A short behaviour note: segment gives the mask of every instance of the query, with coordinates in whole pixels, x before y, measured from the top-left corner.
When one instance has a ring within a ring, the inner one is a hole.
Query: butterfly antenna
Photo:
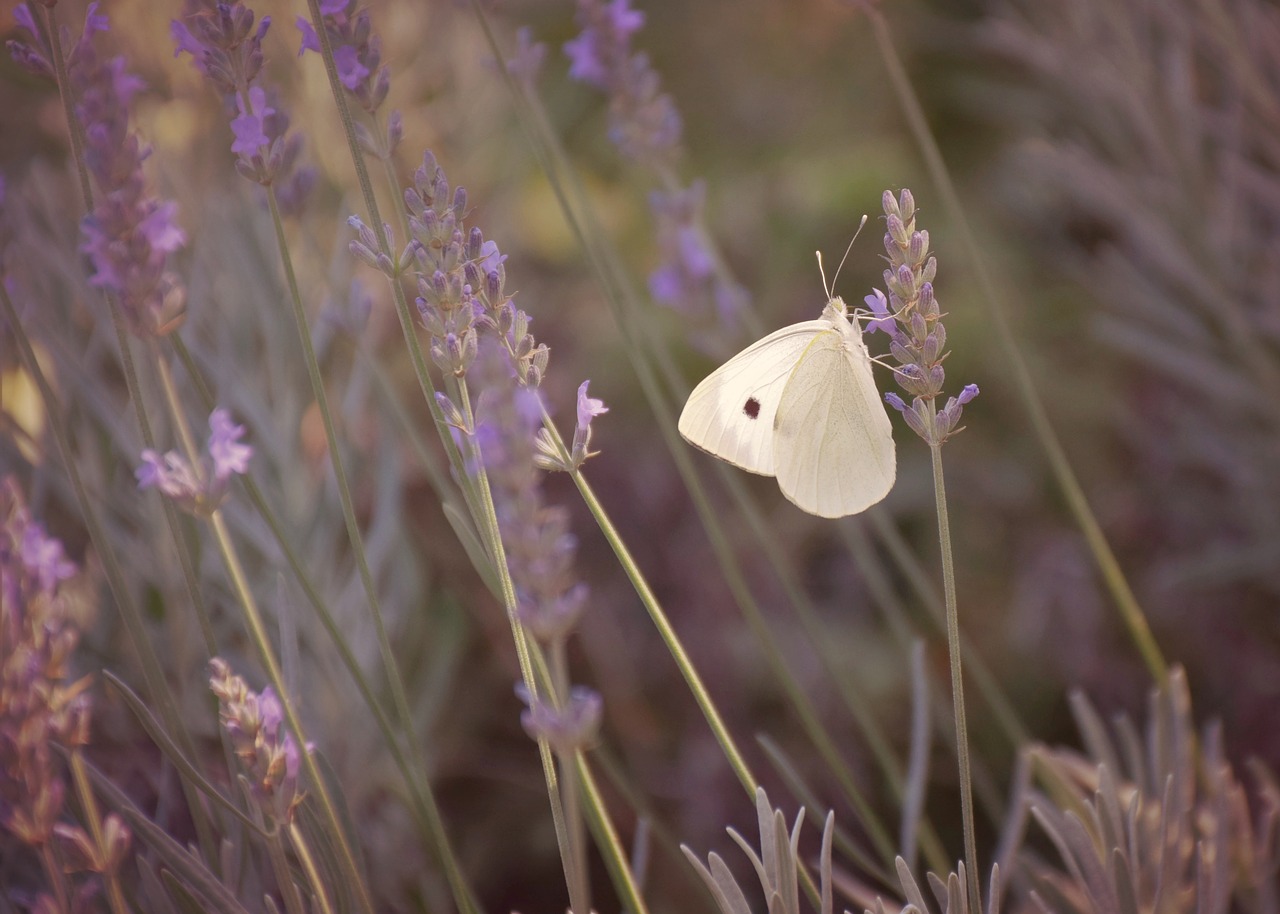
[[[829,300],[833,297],[832,291],[838,279],[839,274],[847,259],[854,243],[868,220],[868,217],[864,214],[861,219],[858,228],[846,249],[829,285],[828,286],[823,268],[821,251],[816,252],[825,292]]]

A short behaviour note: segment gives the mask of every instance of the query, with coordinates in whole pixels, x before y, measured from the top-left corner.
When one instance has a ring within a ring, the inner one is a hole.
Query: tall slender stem
[[[978,865],[974,819],[974,808],[967,723],[963,687],[961,644],[953,558],[940,441],[930,444],[943,578],[946,622],[961,795],[961,806],[964,840],[967,889],[971,914],[981,914]],[[930,410],[932,416],[934,407],[931,401]]]

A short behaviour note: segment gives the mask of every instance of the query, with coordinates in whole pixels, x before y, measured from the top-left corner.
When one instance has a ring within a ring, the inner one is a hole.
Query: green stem
[[[974,914],[981,914],[979,864],[976,846],[973,796],[968,735],[963,686],[961,643],[953,557],[940,442],[930,445],[939,534],[946,615],[946,622],[959,772],[967,883],[970,911]],[[930,415],[934,415],[934,404],[930,400]]]
[[[57,859],[54,852],[54,845],[52,841],[46,841],[39,846],[39,854],[45,874],[46,882],[52,890],[59,914],[72,911],[67,891],[67,880],[64,868]]]
[[[499,579],[501,596],[515,647],[522,680],[532,702],[539,700],[538,680],[535,676],[527,633],[517,613],[517,599],[498,525],[495,505],[479,446],[475,445],[474,457],[476,490],[479,497],[479,510],[475,518],[481,533],[494,560]],[[546,739],[539,735],[537,742],[562,864],[570,897],[570,910],[576,914],[590,914],[589,895],[579,893],[585,885],[584,876],[578,873],[570,827],[561,798],[562,794],[551,749]],[[459,407],[463,412],[467,427],[474,429],[475,423],[465,378],[458,378]]]
[[[420,826],[436,847],[456,902],[463,914],[479,914],[479,903],[462,870],[449,838],[437,801],[424,775],[425,768],[416,749],[416,743],[409,741],[415,756],[411,762],[391,720],[382,706],[339,625],[293,546],[293,542],[251,476],[243,476],[241,481],[252,505],[268,528],[273,539],[346,668],[374,719],[398,769],[408,786],[412,806]],[[172,341],[206,409],[213,409],[214,403],[190,353],[178,338],[174,337]]]
[[[290,823],[288,830],[292,845],[306,874],[314,896],[318,901],[322,914],[333,914],[333,909],[326,888],[321,879],[308,845],[302,832],[295,823]]]
[[[284,905],[286,914],[307,914],[299,888],[293,877],[280,827],[276,826],[272,828],[265,841],[267,852]]]
[[[85,821],[92,840],[101,860],[106,861],[109,853],[102,827],[102,818],[87,773],[84,761],[79,749],[73,749],[69,755],[69,763],[76,792],[81,804]],[[116,869],[112,867],[101,873],[106,886],[108,901],[113,914],[129,914],[130,910],[125,900]]]
[[[277,241],[278,253],[289,291],[289,298],[311,388],[324,428],[329,458],[333,471],[348,537],[366,598],[382,663],[404,738],[410,748],[417,745],[409,706],[398,664],[387,633],[376,585],[369,564],[342,456],[342,450],[317,357],[312,342],[311,328],[303,305],[274,188],[267,187],[267,198]]]

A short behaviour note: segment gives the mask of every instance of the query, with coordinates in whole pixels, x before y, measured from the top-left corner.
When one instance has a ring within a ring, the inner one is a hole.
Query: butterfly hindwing
[[[856,327],[847,335],[833,327],[815,337],[802,352],[781,393],[775,419],[773,450],[775,472],[784,495],[803,510],[827,518],[857,513],[881,500],[894,484],[896,461],[891,425],[875,385],[870,360]]]

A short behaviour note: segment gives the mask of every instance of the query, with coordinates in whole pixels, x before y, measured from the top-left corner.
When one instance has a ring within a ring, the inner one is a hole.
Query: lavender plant
[[[1276,382],[1274,225],[1278,216],[1275,116],[1279,94],[1275,10],[1264,3],[1177,3],[1162,9],[1087,3],[1067,16],[1030,4],[991,7],[972,36],[981,67],[996,63],[1010,78],[983,77],[981,95],[1009,114],[992,186],[995,199],[1028,241],[1024,249],[1079,344],[1055,350],[1062,363],[1086,361],[1099,384],[1085,395],[1106,394],[1115,411],[1065,416],[1082,435],[1111,442],[1091,464],[1091,494],[1104,506],[1123,493],[1135,500],[1127,509],[1101,512],[1108,533],[1125,546],[1126,563],[1160,638],[1204,687],[1220,691],[1273,665],[1273,646],[1254,625],[1276,594],[1275,564],[1268,557],[1276,517],[1258,506],[1275,503],[1272,437]],[[1239,750],[1280,759],[1280,745],[1271,728],[1254,724],[1270,715],[1270,698],[1249,689],[1223,710]],[[1068,654],[1069,670],[1099,690],[1127,657]],[[1070,552],[1045,546],[1029,560],[1069,573]],[[1027,613],[1020,623],[1056,639],[1064,622]],[[1044,382],[1064,377],[1055,361]],[[1240,634],[1225,641],[1217,636],[1228,628]]]
[[[296,42],[245,3],[186,0],[158,57],[152,13],[68,1],[21,5],[12,51],[35,85],[57,88],[82,206],[68,190],[67,168],[27,163],[0,187],[0,462],[69,538],[89,584],[72,579],[58,546],[4,492],[0,631],[0,907],[44,911],[563,909],[562,888],[550,886],[552,831],[571,911],[655,906],[746,914],[751,894],[717,855],[695,862],[679,840],[720,824],[728,769],[755,801],[757,848],[735,834],[773,911],[835,910],[835,892],[869,909],[975,911],[966,874],[977,870],[967,772],[962,772],[966,862],[944,880],[891,859],[915,857],[909,827],[897,847],[881,821],[920,818],[920,847],[934,873],[948,873],[945,845],[925,815],[925,710],[913,725],[912,784],[902,785],[897,687],[906,664],[861,614],[864,592],[883,600],[930,577],[885,583],[828,555],[832,540],[732,489],[740,517],[706,495],[692,471],[681,488],[651,442],[672,435],[684,344],[718,349],[745,318],[745,303],[706,222],[715,200],[745,199],[758,230],[782,211],[808,222],[812,199],[843,208],[847,192],[809,187],[800,151],[744,185],[682,180],[684,125],[649,56],[632,47],[647,14],[626,0],[580,3],[567,76],[609,97],[608,135],[626,162],[642,171],[654,241],[626,240],[637,262],[654,263],[648,293],[674,311],[655,321],[629,299],[614,341],[580,280],[569,282],[516,177],[525,148],[486,122],[495,85],[474,22],[448,6],[363,5],[355,0],[314,0]],[[1237,783],[1215,730],[1193,741],[1186,696],[1160,704],[1149,747],[1139,749],[1130,726],[1113,742],[1084,714],[1087,756],[1042,748],[1024,751],[1039,787],[1014,793],[1014,820],[1036,810],[1038,844],[992,855],[1000,861],[984,907],[995,910],[1275,909],[1275,788],[1259,773],[1254,793]],[[888,400],[931,448],[949,609],[957,621],[939,451],[977,387],[946,399],[942,360],[947,356],[928,233],[916,229],[914,200],[886,195],[886,288],[866,301],[888,339],[900,390]],[[600,214],[584,216],[599,200],[573,192],[567,207],[610,297],[641,300]],[[725,23],[732,42],[767,35],[767,46],[794,55],[778,32],[802,36],[809,66],[829,69],[827,12]],[[757,751],[741,734],[762,734],[768,759],[810,812],[826,819],[816,864],[799,816],[791,827],[761,788]],[[567,34],[569,13],[494,41],[528,105],[544,59],[534,35]],[[688,525],[691,501],[756,640],[723,612],[718,578]],[[541,130],[566,128],[581,98],[557,83],[534,114]],[[429,152],[409,181],[401,180],[406,122],[473,193],[454,186]],[[352,223],[354,257],[333,256],[353,169],[364,210]],[[74,625],[68,610],[80,588],[104,582],[101,619]],[[957,628],[950,643],[962,769],[968,765]],[[605,561],[564,492],[576,489],[620,565]],[[334,91],[321,105],[294,74],[323,66]],[[655,418],[635,407],[626,374],[612,365],[630,356]],[[387,279],[384,290],[356,294],[350,276],[357,262]],[[774,608],[809,609],[807,641]],[[912,529],[910,494],[881,520]],[[810,660],[816,648],[841,684],[843,702]],[[837,828],[828,797],[855,813],[853,828]],[[528,787],[536,742],[546,798]],[[206,447],[189,430],[190,417],[210,417]],[[769,269],[791,259],[772,234]],[[829,99],[788,89],[792,108]],[[602,861],[614,895],[591,884]],[[384,223],[380,197],[405,204]],[[403,341],[387,337],[393,305]]]

